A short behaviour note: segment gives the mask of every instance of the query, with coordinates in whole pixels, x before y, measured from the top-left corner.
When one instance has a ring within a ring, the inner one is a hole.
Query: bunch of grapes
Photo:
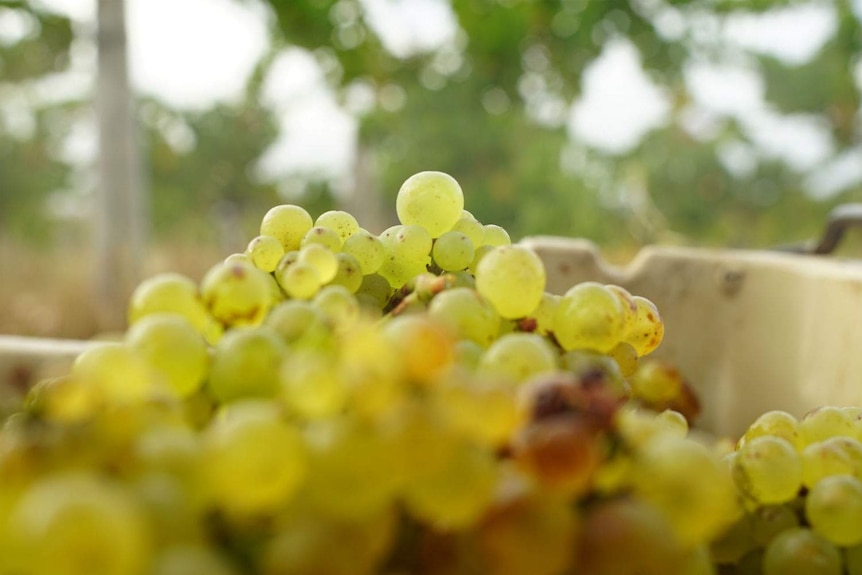
[[[813,416],[810,423],[778,420],[755,424],[733,456],[688,430],[699,408],[690,387],[672,367],[646,357],[661,343],[664,326],[654,304],[617,286],[585,281],[558,295],[545,291],[545,268],[535,252],[513,243],[502,227],[482,223],[465,210],[461,186],[444,172],[421,172],[403,183],[395,204],[400,223],[375,236],[344,211],[328,211],[315,219],[299,205],[280,205],[267,212],[246,251],[217,263],[198,284],[179,274],[163,274],[142,282],[129,301],[130,328],[121,340],[103,343],[79,355],[67,376],[39,383],[0,430],[0,575],[341,575],[385,574],[596,575],[702,575],[763,560],[765,573],[840,573],[842,552],[850,573],[858,573],[861,553],[852,550],[862,541],[862,446],[834,430],[839,417],[856,434],[855,414]],[[840,571],[799,571],[815,555]],[[767,523],[749,537],[754,516]]]

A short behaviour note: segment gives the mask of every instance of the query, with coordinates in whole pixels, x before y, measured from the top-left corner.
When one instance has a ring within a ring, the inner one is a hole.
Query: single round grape
[[[268,273],[274,271],[285,252],[281,242],[273,236],[259,235],[252,239],[249,243],[246,249],[246,253],[251,262],[258,268]]]
[[[241,263],[254,265],[253,261],[247,253],[233,253],[226,257],[223,261],[223,263],[228,264]]]
[[[580,349],[593,350],[602,353],[607,353],[623,340],[626,316],[618,297],[603,285],[595,282],[582,282],[568,290],[557,306],[554,322],[554,335],[562,347],[567,350]]]
[[[71,368],[71,377],[95,391],[98,397],[113,403],[139,402],[148,398],[156,391],[156,374],[141,353],[129,346],[119,342],[102,342],[83,351],[75,360]]]
[[[488,253],[480,262],[476,271],[476,289],[483,297],[487,298],[503,318],[514,319],[527,316],[537,308],[544,292],[546,279],[544,265],[536,253],[527,248],[519,246],[501,246]]]
[[[338,266],[335,276],[329,283],[329,285],[337,285],[345,287],[351,293],[356,293],[362,284],[364,277],[359,263],[355,257],[347,253],[341,252],[336,255]]]
[[[441,381],[434,391],[448,422],[464,436],[491,447],[501,447],[509,441],[521,422],[521,417],[516,403],[514,387],[501,385],[494,378],[470,377],[451,377]]]
[[[631,377],[637,372],[639,365],[639,357],[637,351],[629,344],[625,342],[620,342],[606,354],[612,357],[619,367],[621,374],[625,377]]]
[[[342,248],[342,252],[354,256],[359,263],[363,275],[375,273],[383,263],[386,251],[382,242],[380,239],[366,230],[361,229],[344,240]]]
[[[484,226],[479,222],[470,214],[463,215],[462,211],[462,215],[456,223],[452,227],[451,231],[459,232],[463,234],[470,240],[474,247],[478,247],[484,244],[484,239],[485,233]]]
[[[823,537],[804,527],[797,527],[785,531],[774,538],[766,548],[763,558],[763,575],[842,575],[841,557],[837,548]]]
[[[388,254],[404,260],[417,262],[424,266],[425,262],[432,250],[433,238],[426,229],[418,225],[399,225],[388,229],[379,238],[387,249]]]
[[[470,288],[463,287],[445,290],[434,297],[431,301],[428,308],[428,314],[433,318],[449,328],[457,337],[469,339],[483,346],[488,346],[496,339],[501,321],[499,314],[487,300],[474,290]]]
[[[785,531],[799,526],[799,519],[796,513],[788,503],[784,505],[773,505],[757,507],[749,516],[750,533],[754,543],[760,546],[767,546],[776,536]]]
[[[291,298],[302,299],[310,299],[320,290],[322,283],[319,273],[316,267],[309,263],[301,262],[297,261],[285,269],[276,278],[279,284],[282,288]]]
[[[739,450],[733,464],[733,477],[742,493],[762,504],[780,504],[794,499],[802,486],[802,465],[800,456],[793,446],[787,440],[774,436],[761,436],[746,442]]]
[[[337,232],[343,241],[346,241],[348,238],[359,230],[359,224],[354,216],[345,211],[337,210],[330,210],[320,215],[314,223],[315,226],[320,226],[329,228]]]
[[[342,250],[343,241],[339,233],[332,229],[321,226],[315,226],[308,230],[301,240],[299,249],[300,249],[312,244],[319,244],[327,248],[331,251],[336,253]]]
[[[272,295],[269,281],[266,273],[250,265],[244,264],[219,264],[208,270],[201,283],[201,289],[203,300],[212,315],[223,324],[231,326],[256,325],[262,321],[272,305]]]
[[[676,437],[683,438],[688,434],[689,428],[688,422],[684,416],[677,411],[670,409],[666,409],[656,415],[656,420],[663,428]]]
[[[631,297],[637,308],[637,312],[633,320],[628,322],[624,340],[635,348],[640,356],[647,355],[656,349],[662,341],[664,333],[664,326],[657,308],[651,301],[640,296]]]
[[[412,380],[420,382],[428,382],[449,369],[454,361],[453,341],[450,334],[442,324],[430,320],[427,316],[407,314],[395,317],[383,327],[383,334],[397,352],[407,375]]]
[[[170,389],[181,397],[187,396],[199,389],[203,383],[209,368],[209,356],[204,339],[184,317],[175,314],[161,313],[149,315],[130,327],[126,335],[126,343],[138,352],[155,370],[159,374]]]
[[[504,335],[496,340],[485,352],[479,364],[479,370],[483,373],[500,377],[516,382],[522,382],[537,374],[555,371],[558,366],[558,360],[556,352],[545,338],[536,334],[515,332]]]
[[[561,296],[547,292],[544,292],[537,307],[533,311],[531,315],[536,322],[534,331],[542,335],[549,335],[553,330],[553,321],[557,306],[561,298]]]
[[[772,410],[764,413],[757,418],[746,430],[740,442],[740,445],[757,437],[770,435],[780,437],[791,443],[794,447],[798,448],[802,447],[798,429],[798,421],[794,416],[786,412],[779,410]]]
[[[186,318],[201,334],[207,329],[208,323],[212,320],[198,293],[198,286],[188,277],[175,273],[163,273],[144,280],[135,289],[131,295],[128,312],[129,323],[133,324],[141,318],[149,314],[163,312],[176,313]]]
[[[432,252],[432,256],[436,264],[444,271],[458,271],[466,269],[470,264],[475,256],[475,252],[473,244],[467,236],[457,231],[449,231],[440,236],[434,243]]]
[[[387,279],[379,274],[373,273],[364,276],[362,282],[356,294],[362,304],[361,296],[366,297],[365,301],[369,302],[371,306],[376,309],[381,310],[386,306],[393,292],[393,288]]]
[[[852,546],[862,543],[862,481],[849,475],[832,475],[819,480],[809,491],[805,499],[805,513],[812,530],[838,546]]]
[[[299,206],[291,205],[280,205],[272,208],[266,213],[261,222],[260,229],[260,234],[275,237],[280,241],[285,252],[299,249],[302,238],[313,227],[313,220],[307,211]]]
[[[331,338],[332,332],[332,327],[323,311],[307,300],[289,300],[276,305],[266,319],[264,324],[274,329],[289,346],[316,348],[324,347]]]
[[[409,225],[413,224],[422,226],[435,238],[450,230],[461,216],[464,205],[464,197],[460,186],[456,180],[446,173],[434,171],[425,171],[413,175],[404,182],[399,190],[396,200],[396,209],[398,217],[402,224]]]
[[[845,474],[854,476],[858,479],[862,479],[862,443],[853,438],[845,436],[835,436],[822,441],[809,444],[801,452],[803,471],[803,484],[810,488],[823,478],[828,476]]]
[[[484,228],[483,240],[485,245],[496,247],[508,245],[512,243],[508,232],[503,228],[495,224],[486,224]]]
[[[322,288],[312,301],[315,307],[319,308],[337,332],[342,332],[353,326],[359,318],[360,310],[358,301],[346,287],[338,285],[330,285]]]
[[[799,433],[801,441],[805,445],[835,436],[841,436],[856,437],[856,429],[854,417],[840,408],[831,406],[825,406],[807,413],[799,423]]]
[[[680,395],[683,385],[682,377],[674,366],[666,362],[652,360],[641,363],[629,379],[633,396],[649,404],[658,405],[668,405]]]
[[[286,352],[285,343],[274,329],[265,325],[251,328],[236,328],[226,333],[216,346],[208,383],[209,389],[219,401],[226,402],[246,397],[273,397],[277,393],[279,385],[279,371],[282,359]]]
[[[310,244],[303,247],[300,251],[297,259],[297,263],[304,263],[312,266],[317,272],[321,285],[329,282],[334,278],[338,271],[338,260],[334,252],[320,244]]]

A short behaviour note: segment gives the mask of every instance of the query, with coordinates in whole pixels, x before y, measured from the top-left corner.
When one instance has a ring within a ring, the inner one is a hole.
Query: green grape
[[[306,210],[298,206],[292,205],[281,205],[271,208],[263,217],[260,227],[260,234],[272,236],[278,239],[281,243],[285,252],[299,249],[303,236],[313,227],[313,220]]]
[[[852,415],[838,407],[826,406],[814,410],[805,415],[799,423],[799,434],[803,445],[807,445],[818,441],[822,441],[834,436],[856,437],[856,430],[855,421]]]
[[[385,247],[380,239],[366,230],[361,229],[344,240],[342,248],[342,252],[352,255],[359,263],[363,275],[375,273],[380,268],[383,263],[386,253]]]
[[[339,210],[331,210],[320,215],[317,219],[314,224],[316,226],[329,228],[337,232],[343,241],[346,241],[348,238],[359,230],[359,225],[355,217],[347,212]]]
[[[386,244],[387,252],[384,262],[377,273],[385,278],[392,288],[400,288],[411,281],[417,276],[424,274],[427,270],[426,265],[428,261],[428,257],[426,256],[420,259],[411,259],[410,257],[394,252],[390,244]]]
[[[767,546],[777,535],[789,529],[799,526],[799,519],[795,511],[788,505],[772,505],[759,507],[752,512],[750,516],[750,523],[751,537],[756,544],[763,547]]]
[[[850,437],[842,436],[835,436],[822,441],[809,444],[801,452],[803,471],[803,484],[809,488],[813,487],[818,481],[827,476],[844,474],[853,475],[858,479],[862,479],[862,443]]]
[[[149,314],[163,312],[179,314],[186,318],[199,332],[204,333],[212,319],[199,296],[197,285],[190,279],[177,273],[163,273],[144,280],[136,287],[131,296],[128,311],[129,324],[133,324],[141,318]]]
[[[536,321],[535,332],[544,335],[548,335],[553,332],[553,320],[557,306],[561,298],[559,295],[543,292],[538,306],[532,311],[532,318]]]
[[[200,388],[207,374],[209,366],[209,356],[204,339],[184,317],[174,314],[160,313],[146,316],[129,328],[126,337],[127,344],[149,363],[173,392],[182,397],[186,397]]]
[[[763,558],[763,575],[842,575],[841,557],[837,548],[821,536],[806,528],[796,527],[785,531],[774,538],[766,548]]]
[[[674,401],[681,393],[684,382],[676,368],[668,363],[655,360],[643,362],[629,379],[633,396],[651,405],[667,405]]]
[[[360,310],[358,301],[348,289],[339,285],[330,285],[324,287],[314,298],[312,302],[316,307],[322,311],[337,332],[342,332],[351,327],[359,318]]]
[[[441,406],[447,421],[455,430],[480,443],[492,446],[502,446],[510,439],[519,424],[521,419],[515,399],[515,390],[508,386],[502,386],[495,380],[478,377],[453,377],[439,382],[435,390],[435,397]]]
[[[838,546],[852,546],[862,543],[862,481],[850,475],[833,475],[823,478],[811,487],[805,499],[805,515],[813,531]]]
[[[544,293],[546,278],[544,266],[540,258],[530,249],[519,246],[501,246],[488,253],[480,262],[476,270],[476,288],[479,293],[489,300],[503,318],[514,319],[529,316],[538,306]]]
[[[393,292],[393,289],[388,280],[379,274],[373,273],[364,276],[360,287],[356,293],[357,296],[365,296],[366,301],[370,302],[372,308],[383,309],[387,304]]]
[[[733,565],[739,563],[744,556],[756,548],[758,544],[753,540],[751,521],[749,515],[742,515],[732,526],[711,542],[710,547],[710,555],[713,562],[718,565]]]
[[[627,290],[620,286],[612,284],[607,284],[606,288],[619,298],[621,304],[626,316],[625,325],[625,331],[628,333],[636,324],[638,320],[638,305],[632,294]]]
[[[583,282],[570,288],[558,304],[554,319],[554,336],[565,350],[584,349],[607,353],[623,340],[626,316],[619,298],[604,286],[595,282]]]
[[[656,415],[656,421],[666,430],[670,433],[680,438],[685,438],[689,430],[688,422],[682,414],[672,409],[666,409]]]
[[[454,231],[450,231],[445,233],[435,240],[432,251],[432,256],[436,264],[444,271],[458,271],[466,269],[474,259],[475,253],[474,247],[471,241],[467,236],[460,232]]]
[[[259,235],[251,240],[246,249],[247,256],[253,265],[262,270],[268,273],[274,271],[285,252],[280,240],[272,236],[264,235]]]
[[[215,550],[201,545],[188,544],[169,546],[159,551],[153,558],[147,575],[239,575],[239,571],[224,557]]]
[[[338,260],[336,254],[322,245],[318,244],[309,244],[301,249],[297,259],[297,263],[304,263],[312,266],[317,272],[321,284],[325,284],[329,282],[334,278],[338,271]]]
[[[341,235],[336,231],[327,227],[319,226],[314,226],[306,232],[306,234],[302,237],[299,250],[313,244],[319,244],[335,253],[340,252],[343,242]]]
[[[494,250],[498,246],[483,245],[475,248],[475,253],[474,258],[468,268],[468,272],[475,276],[479,264],[484,258],[487,254]]]
[[[323,283],[316,267],[311,264],[297,261],[280,272],[276,279],[281,287],[291,298],[302,299],[310,299],[319,291]],[[336,262],[336,273],[337,271],[337,260]]]
[[[134,449],[135,458],[139,464],[149,472],[166,472],[177,478],[186,478],[192,475],[198,463],[199,447],[198,435],[188,426],[182,423],[165,423],[150,427],[142,431],[137,438]]]
[[[625,333],[624,340],[635,348],[639,356],[647,355],[656,349],[662,341],[664,333],[664,326],[657,308],[651,301],[640,296],[631,296],[637,308],[637,314]]]
[[[289,346],[304,347],[315,349],[323,347],[331,340],[332,329],[324,312],[307,300],[289,300],[276,305],[266,319],[264,324],[274,329]]]
[[[774,436],[783,438],[796,448],[801,448],[802,446],[798,428],[798,422],[795,417],[786,412],[778,410],[772,410],[764,413],[757,418],[746,430],[740,442],[741,445],[757,437],[764,436]]]
[[[231,404],[214,419],[204,435],[204,460],[202,485],[217,504],[231,513],[254,514],[269,511],[290,500],[298,490],[305,477],[307,469],[306,451],[299,431],[291,424],[283,420],[276,405],[263,400],[247,400]]]
[[[475,342],[483,346],[488,346],[494,341],[499,330],[501,319],[494,307],[483,297],[473,289],[464,287],[446,290],[436,295],[431,301],[428,308],[429,316],[445,325],[459,338],[464,338]]]
[[[150,546],[145,518],[133,498],[119,485],[84,472],[43,476],[30,485],[22,495],[8,517],[8,531],[13,540],[10,550],[20,549],[23,565],[20,572],[35,575],[139,575],[147,564]]]
[[[454,347],[455,359],[456,364],[471,371],[475,371],[478,367],[480,361],[484,353],[484,348],[474,341],[466,339],[457,340]]]
[[[364,277],[359,263],[355,257],[347,253],[341,252],[336,255],[338,266],[335,277],[329,283],[329,285],[336,285],[345,287],[351,293],[356,293],[362,284]]]
[[[266,273],[250,265],[244,264],[219,264],[208,270],[201,283],[201,289],[203,300],[213,317],[222,323],[231,326],[256,325],[263,320],[272,304],[272,293]]]
[[[403,366],[404,372],[411,381],[426,383],[447,372],[454,362],[453,339],[445,327],[426,316],[418,315],[402,315],[394,318],[383,327],[382,333],[400,358],[399,364]]]
[[[762,504],[780,504],[794,499],[802,485],[802,465],[800,456],[793,446],[787,440],[774,436],[761,436],[746,442],[739,450],[733,464],[733,475],[738,487],[743,494]]]
[[[515,332],[504,335],[498,339],[487,349],[479,363],[479,371],[485,374],[503,378],[515,382],[522,382],[537,374],[555,371],[558,367],[558,358],[556,352],[545,338],[536,334]]]
[[[280,259],[276,268],[273,272],[275,277],[277,278],[287,270],[292,265],[298,261],[299,257],[299,250],[292,250],[285,253]]]
[[[484,226],[484,245],[496,247],[510,245],[511,241],[509,234],[504,228],[494,224],[488,224]]]
[[[629,377],[634,375],[637,371],[639,367],[639,358],[636,350],[629,344],[625,342],[621,342],[607,353],[618,365],[621,373],[625,377]]]
[[[401,223],[405,225],[419,225],[427,230],[434,239],[451,229],[461,216],[464,205],[464,197],[460,186],[456,180],[449,175],[441,172],[425,171],[413,175],[404,182],[399,190],[396,200],[396,212]]]
[[[228,332],[220,341],[215,349],[208,385],[209,389],[219,401],[226,402],[246,397],[272,397],[277,393],[279,386],[279,371],[282,359],[286,352],[286,346],[279,334],[272,328],[266,326],[260,326],[252,328],[237,328]]]
[[[420,262],[423,267],[433,248],[433,239],[426,229],[418,225],[401,225],[393,227],[381,234],[380,238],[390,255],[395,255],[396,258],[411,261]]]
[[[333,416],[343,410],[348,400],[348,391],[341,372],[330,356],[309,350],[294,353],[287,357],[281,366],[280,375],[282,400],[291,411],[306,419],[316,419]]]
[[[233,253],[226,257],[222,262],[226,264],[231,264],[240,263],[254,265],[253,261],[247,253]]]
[[[92,389],[97,395],[111,403],[139,402],[151,397],[157,390],[157,381],[156,374],[141,354],[127,345],[115,342],[104,342],[87,349],[76,358],[71,368],[71,377]]]
[[[467,237],[475,248],[484,245],[484,239],[485,233],[484,226],[479,222],[468,212],[462,210],[462,215],[449,231],[459,232]]]

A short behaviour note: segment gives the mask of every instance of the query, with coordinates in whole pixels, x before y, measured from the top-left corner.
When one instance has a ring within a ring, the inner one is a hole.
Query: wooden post
[[[98,77],[96,91],[96,106],[99,136],[98,185],[96,212],[96,294],[99,326],[103,330],[119,330],[125,326],[126,306],[128,297],[140,278],[143,258],[144,228],[140,157],[132,95],[129,85],[124,0],[98,0],[97,23]]]

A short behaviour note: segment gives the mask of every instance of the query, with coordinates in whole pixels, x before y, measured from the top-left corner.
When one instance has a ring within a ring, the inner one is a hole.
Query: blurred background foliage
[[[862,63],[862,5],[848,0],[448,0],[456,22],[453,38],[441,45],[393,49],[379,32],[363,0],[234,0],[268,7],[273,41],[239,101],[190,112],[142,95],[137,106],[145,169],[150,237],[154,252],[163,245],[171,255],[188,254],[178,244],[225,253],[242,248],[267,207],[285,201],[302,203],[314,214],[337,206],[351,210],[375,232],[393,223],[392,202],[402,180],[418,170],[435,169],[453,173],[467,193],[467,207],[484,222],[504,225],[514,237],[550,234],[587,237],[614,253],[630,254],[647,242],[761,248],[818,236],[829,209],[840,203],[862,200],[862,188],[854,181],[820,195],[810,193],[812,177],[825,165],[862,152],[860,93]],[[69,20],[26,0],[0,0],[0,17],[17,17],[26,30],[18,39],[0,41],[0,270],[8,278],[25,252],[32,263],[34,250],[75,247],[85,254],[88,238],[88,200],[96,183],[90,169],[82,169],[64,147],[77,121],[93,113],[90,100],[51,97],[51,77],[67,69],[76,32]],[[255,166],[279,135],[278,121],[260,94],[266,77],[279,52],[298,46],[313,55],[338,102],[356,118],[355,164],[347,177],[301,170],[290,176],[289,198],[282,183],[263,180]],[[692,96],[685,72],[692,62],[741,62],[761,75],[766,103],[776,114],[805,118],[827,128],[832,142],[829,157],[815,165],[800,165],[757,151],[757,135],[731,116],[710,119],[708,129],[691,129]],[[570,110],[584,92],[585,73],[611,42],[623,39],[635,46],[645,72],[670,103],[664,122],[627,149],[611,151],[587,144],[570,128]],[[735,14],[770,14],[787,6],[829,5],[838,21],[833,35],[809,61],[796,63],[726,45],[721,34],[703,32]],[[56,332],[11,323],[13,301],[0,310],[0,331]],[[213,261],[204,256],[186,255],[196,273]],[[735,169],[725,156],[730,149],[745,169]],[[671,30],[666,26],[669,15],[678,25]],[[169,257],[161,265],[177,267]]]

